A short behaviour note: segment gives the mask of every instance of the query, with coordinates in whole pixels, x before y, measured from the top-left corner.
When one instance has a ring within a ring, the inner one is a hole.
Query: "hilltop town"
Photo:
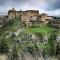
[[[60,17],[48,16],[48,14],[44,13],[40,14],[38,10],[31,10],[21,11],[23,10],[17,11],[13,8],[11,8],[13,9],[8,11],[8,15],[0,16],[0,60],[2,60],[3,57],[5,60],[60,60]]]
[[[8,11],[8,15],[2,16],[0,16],[0,27],[2,27],[3,26],[11,20],[13,20],[17,18],[19,18],[21,21],[23,23],[27,26],[32,26],[33,23],[42,24],[48,24],[50,22],[51,25],[55,27],[57,26],[60,27],[60,21],[58,20],[59,21],[54,21],[56,20],[56,16],[55,18],[52,16],[48,16],[48,15],[44,13],[40,14],[38,10],[31,10],[21,11],[23,10],[17,11],[13,8],[11,8],[13,9]],[[54,24],[54,22],[55,22],[55,23]]]

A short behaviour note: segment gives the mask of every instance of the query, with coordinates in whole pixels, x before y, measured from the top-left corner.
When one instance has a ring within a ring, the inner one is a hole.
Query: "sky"
[[[49,15],[60,16],[60,0],[0,0],[0,15],[7,14],[8,10],[9,10],[13,8],[15,8],[17,10],[39,10],[40,14],[43,13],[47,13]]]

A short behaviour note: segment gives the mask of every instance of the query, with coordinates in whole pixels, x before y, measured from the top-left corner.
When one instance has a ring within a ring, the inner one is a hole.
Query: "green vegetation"
[[[2,41],[1,39],[0,46],[0,53],[3,54],[7,54],[9,51],[9,46],[8,46],[6,41],[3,39]]]
[[[16,47],[14,47],[12,51],[12,55],[11,60],[18,60],[18,55]]]
[[[3,31],[8,30],[17,30],[19,27],[20,29],[21,23],[20,19],[14,19],[16,20],[11,20],[5,25],[4,26],[3,28],[2,26],[2,30],[5,30]]]
[[[39,32],[44,33],[48,33],[48,34],[53,32],[54,30],[55,29],[47,26],[42,26],[40,27],[32,27],[26,28],[26,31],[32,33],[36,33],[34,32],[41,33]]]
[[[18,52],[22,51],[25,52],[29,52],[29,53],[34,55],[35,56],[37,54],[42,53],[43,57],[45,55],[49,55],[47,56],[51,55],[51,56],[56,54],[56,45],[55,47],[56,39],[56,35],[57,35],[59,30],[54,31],[56,30],[55,29],[50,27],[46,25],[47,26],[34,27],[30,27],[26,28],[28,27],[23,28],[20,20],[19,19],[13,20],[12,20],[8,23],[2,28],[0,30],[0,53],[6,53],[4,52],[9,53],[11,54],[12,52],[12,58],[11,56],[12,60],[14,60],[15,56],[16,58],[16,60],[17,60],[18,56]],[[16,33],[19,29],[23,29],[23,31],[17,35],[13,33]],[[46,42],[46,41],[47,40],[43,41],[44,40],[44,36],[46,35],[47,32],[47,39],[48,39],[47,43],[43,43]],[[32,38],[32,34],[34,34],[35,35],[35,39]],[[30,34],[31,32],[31,36]]]

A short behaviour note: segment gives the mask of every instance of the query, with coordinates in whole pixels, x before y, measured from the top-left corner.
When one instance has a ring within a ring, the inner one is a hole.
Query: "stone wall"
[[[18,18],[21,16],[23,17],[21,17],[22,21],[30,20],[30,17],[34,16],[38,16],[39,15],[39,11],[35,10],[30,10],[24,11],[20,10],[22,11],[17,11],[15,9],[9,10],[8,13],[8,17],[12,19],[13,18],[19,17]]]
[[[16,11],[13,7],[11,11],[10,9],[8,12],[8,18],[11,19],[15,19],[16,17]]]
[[[8,15],[9,19],[11,19],[20,18],[21,20],[21,22],[28,24],[30,23],[30,25],[32,21],[33,23],[32,18],[32,17],[36,17],[35,21],[33,22],[41,22],[43,24],[48,24],[49,20],[53,19],[51,18],[53,17],[46,15],[48,14],[43,13],[40,15],[39,16],[39,11],[37,10],[31,10],[21,11],[23,10],[17,11],[13,8],[13,9],[8,11]]]
[[[31,19],[31,17],[36,16],[40,15],[39,14],[39,11],[32,10],[28,10],[26,11],[22,11],[22,15],[21,20],[24,21],[30,21]]]

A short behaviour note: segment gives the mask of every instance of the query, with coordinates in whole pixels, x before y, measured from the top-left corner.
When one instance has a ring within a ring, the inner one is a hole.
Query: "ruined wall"
[[[29,10],[25,11],[19,10],[21,11],[17,11],[14,9],[10,10],[8,12],[8,16],[10,19],[14,19],[17,18],[15,17],[20,18],[21,15],[21,20],[24,21],[30,21],[31,19],[31,17],[36,16],[40,15],[39,14],[39,11],[35,10]]]
[[[48,24],[50,20],[53,20],[53,17],[52,16],[48,16],[48,15],[44,13],[38,16],[38,20],[42,23],[46,25],[47,24]]]
[[[29,22],[30,21],[32,17],[36,16],[36,18],[39,14],[39,11],[31,10],[26,10],[28,11],[23,11],[22,14],[22,18],[21,16],[23,22],[24,21],[28,21]]]
[[[11,11],[10,9],[8,12],[8,18],[11,19],[15,19],[16,17],[16,11],[13,7]]]
[[[20,18],[20,14],[21,15],[19,11],[16,11],[16,18]]]
[[[46,21],[47,15],[48,14],[43,14],[45,13],[41,14],[40,19],[40,21]]]
[[[28,10],[27,12],[29,13],[26,15],[33,16],[38,16],[39,15],[39,11],[33,10]]]
[[[35,21],[33,22],[39,21],[45,23],[43,24],[47,24],[49,22],[49,18],[51,21],[52,17],[48,16],[47,14],[43,13],[40,15],[39,16],[39,11],[35,10],[28,10],[24,11],[20,10],[21,11],[17,11],[14,9],[11,10],[9,10],[8,13],[8,17],[11,19],[20,18],[21,21],[27,24],[29,24],[29,22],[31,22]],[[32,21],[32,20],[33,20],[34,21]],[[32,23],[30,23],[30,24],[31,24]]]
[[[15,19],[16,17],[16,12],[14,11],[10,11],[9,15],[8,13],[8,18],[11,19]]]

